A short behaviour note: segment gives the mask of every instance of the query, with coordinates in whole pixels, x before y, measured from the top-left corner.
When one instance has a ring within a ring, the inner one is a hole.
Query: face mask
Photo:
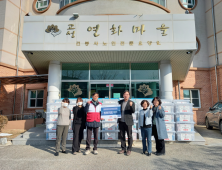
[[[82,102],[78,102],[77,105],[82,105],[84,103]]]
[[[67,107],[68,105],[68,103],[63,103],[63,106]]]

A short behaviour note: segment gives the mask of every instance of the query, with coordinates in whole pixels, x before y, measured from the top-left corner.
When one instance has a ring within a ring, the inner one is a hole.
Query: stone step
[[[45,127],[46,126],[43,126],[39,127],[33,128],[13,139],[12,140],[12,144],[15,145],[31,145],[35,146],[40,145],[44,145],[55,146],[55,140],[46,140],[46,133],[44,133]],[[188,143],[192,145],[205,145],[205,141],[203,137],[196,131],[195,136],[195,141],[190,142],[172,141],[166,141],[167,144],[180,143]],[[119,147],[120,145],[120,140],[99,140],[98,148],[99,147]],[[142,146],[142,142],[141,140],[138,140],[134,141],[134,146]],[[72,144],[72,140],[67,140],[67,145],[71,145]],[[86,141],[84,140],[83,139],[82,144],[86,144]],[[152,141],[153,145],[155,144],[155,141]],[[92,139],[91,144],[93,144],[93,140]]]

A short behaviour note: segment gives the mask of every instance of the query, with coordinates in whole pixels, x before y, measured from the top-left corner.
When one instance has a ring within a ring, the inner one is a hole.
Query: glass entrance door
[[[121,98],[123,97],[123,93],[125,90],[129,90],[129,82],[117,83],[112,83],[108,82],[106,83],[96,82],[92,82],[90,88],[91,88],[90,92],[90,98],[94,92],[98,92],[99,94],[99,98]]]
[[[91,91],[90,98],[94,92],[98,92],[99,94],[99,98],[110,98],[109,93],[109,83],[108,85],[106,84],[91,84]]]
[[[119,84],[111,84],[111,90],[110,95],[111,93],[111,98],[122,98],[123,96],[123,92],[126,90],[130,91],[129,90],[129,83],[121,83]]]

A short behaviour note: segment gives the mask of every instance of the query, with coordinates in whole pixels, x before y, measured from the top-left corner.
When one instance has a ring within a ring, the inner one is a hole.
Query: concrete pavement
[[[196,146],[190,145],[186,143],[175,143],[173,144],[166,144],[166,155],[164,156],[158,157],[154,155],[150,157],[141,154],[141,147],[133,148],[132,154],[130,156],[120,155],[116,153],[121,149],[119,148],[98,148],[99,154],[97,155],[90,154],[86,156],[81,153],[77,155],[71,155],[71,148],[67,148],[68,154],[61,154],[57,157],[54,156],[54,147],[47,146],[45,147],[21,146],[6,146],[0,150],[0,170],[15,169],[33,169],[31,170],[40,169],[88,169],[92,170],[105,169],[133,169],[131,170],[140,169],[209,169],[221,169],[222,164],[221,160],[222,154],[222,147],[220,146],[208,147],[210,146]],[[153,152],[155,149],[153,146]]]
[[[212,146],[222,146],[222,136],[220,131],[218,130],[220,129],[214,128],[211,130],[206,129],[206,126],[201,125],[197,125],[196,127],[195,125],[195,128],[198,132],[205,140],[205,145]]]
[[[4,146],[0,146],[0,170],[11,170],[15,169],[18,170],[23,169],[21,170],[49,169],[63,169],[88,170],[125,169],[129,170],[146,169],[154,169],[156,170],[161,169],[184,170],[188,169],[201,170],[208,169],[220,170],[222,167],[222,160],[221,162],[222,154],[222,136],[218,130],[208,130],[203,126],[195,126],[196,130],[203,136],[206,141],[205,145],[193,145],[190,143],[166,143],[166,155],[159,157],[153,155],[149,157],[141,154],[142,150],[142,143],[136,142],[131,155],[130,156],[120,155],[116,153],[121,149],[119,148],[98,148],[99,154],[97,155],[90,154],[86,156],[83,153],[85,146],[81,145],[82,154],[72,155],[70,146],[67,148],[68,154],[61,154],[57,157],[54,156],[55,150],[54,146],[18,146],[12,145]],[[152,150],[155,151],[155,145],[153,145]]]

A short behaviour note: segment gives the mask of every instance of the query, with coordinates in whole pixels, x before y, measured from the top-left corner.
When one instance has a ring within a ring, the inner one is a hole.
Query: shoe
[[[59,152],[57,152],[53,155],[58,156],[59,156]]]
[[[131,151],[128,150],[126,155],[129,156],[130,156],[131,152]]]
[[[151,156],[151,153],[147,153],[147,156]]]
[[[69,153],[65,151],[61,151],[63,152],[62,153],[67,154]]]
[[[140,154],[145,154],[145,152],[143,152]]]
[[[126,152],[125,150],[122,150],[118,152],[118,154],[122,154]]]
[[[165,153],[156,153],[156,156],[161,156],[165,155]]]
[[[86,150],[84,154],[84,155],[88,155],[90,152],[90,150]]]
[[[78,152],[73,152],[73,155],[76,155],[77,153]]]
[[[157,152],[153,152],[153,154],[157,155],[156,154],[159,152],[155,151]]]
[[[98,154],[98,151],[97,150],[93,150],[93,154],[96,155]]]
[[[81,153],[81,150],[78,150],[80,151],[76,151],[79,153]]]

